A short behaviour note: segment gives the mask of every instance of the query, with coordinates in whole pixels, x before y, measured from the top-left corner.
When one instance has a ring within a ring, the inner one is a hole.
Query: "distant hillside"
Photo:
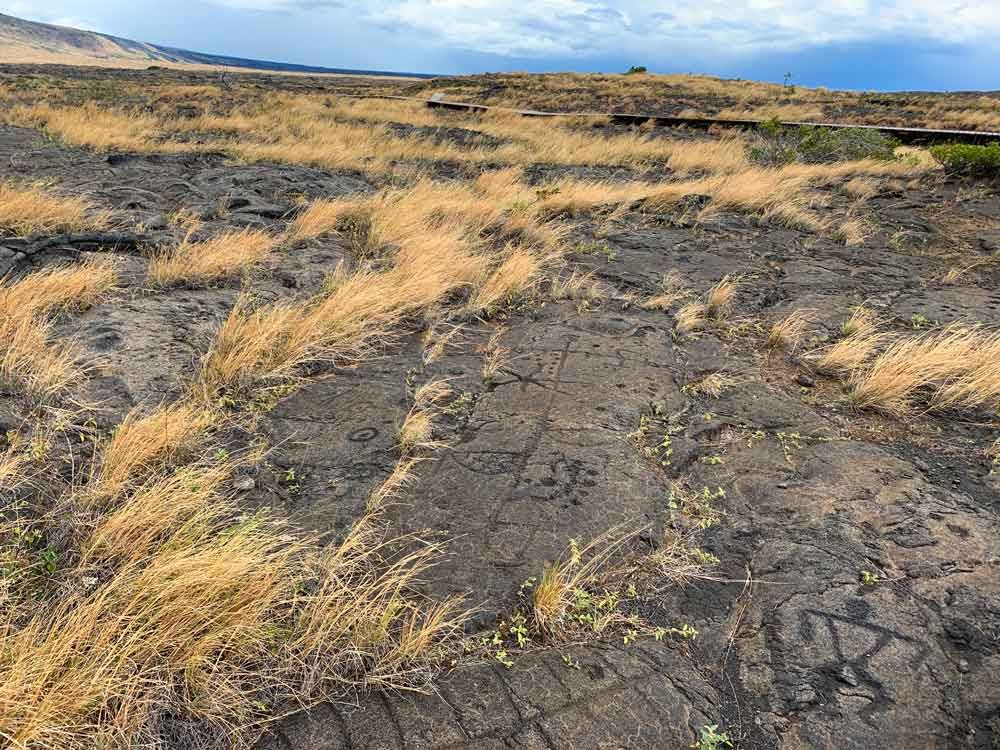
[[[231,57],[196,52],[131,40],[95,32],[29,21],[0,13],[0,63],[60,64],[126,68],[143,68],[153,65],[181,68],[237,68],[268,71],[322,74],[345,74],[429,78],[434,76],[423,74],[330,68]]]

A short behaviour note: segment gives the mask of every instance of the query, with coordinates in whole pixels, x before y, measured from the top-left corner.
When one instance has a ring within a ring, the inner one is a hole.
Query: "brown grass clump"
[[[310,203],[296,216],[287,229],[286,238],[292,242],[297,242],[315,238],[333,232],[342,226],[345,219],[366,202],[362,201],[329,199],[320,199]]]
[[[689,294],[684,288],[684,281],[678,271],[671,271],[664,274],[661,283],[662,293],[655,295],[641,304],[644,309],[665,311],[676,302],[685,297]]]
[[[423,384],[415,390],[412,406],[400,428],[399,446],[402,453],[408,455],[418,450],[427,450],[439,447],[441,443],[432,440],[434,415],[438,404],[453,395],[452,387],[444,380],[435,380]]]
[[[542,267],[541,261],[536,254],[523,248],[511,248],[502,262],[487,278],[471,297],[467,305],[469,311],[475,313],[491,310],[499,303],[510,298],[530,286],[539,275]]]
[[[16,318],[4,321],[0,326],[0,334],[4,341],[0,354],[0,383],[5,390],[22,391],[39,400],[46,400],[63,391],[80,378],[85,369],[81,364],[82,350],[73,344],[54,340],[51,322],[29,318]]]
[[[414,408],[407,414],[399,431],[399,448],[405,454],[409,454],[417,450],[437,447],[438,443],[432,440],[433,428],[433,417],[429,411]]]
[[[44,232],[48,233],[82,231],[101,228],[107,224],[107,213],[96,212],[91,204],[83,198],[57,196],[39,187],[19,188],[0,182],[0,233],[7,232],[22,235]]]
[[[765,344],[768,349],[794,351],[805,336],[812,321],[812,315],[809,311],[795,310],[780,320],[773,324],[769,331]]]
[[[422,354],[422,360],[425,365],[429,364],[439,359],[446,349],[451,343],[462,331],[462,327],[456,325],[445,331],[441,331],[435,326],[428,327],[422,338],[422,342],[424,346]]]
[[[85,370],[82,349],[72,341],[59,341],[54,338],[51,316],[63,312],[83,309],[99,301],[117,282],[111,261],[103,260],[87,260],[77,267],[59,267],[27,275],[14,282],[0,283],[0,378],[3,387],[24,392],[36,399],[44,400],[55,396],[80,378]]]
[[[604,290],[594,277],[593,272],[586,272],[575,270],[567,276],[561,276],[552,280],[551,291],[552,298],[559,301],[564,300],[575,300],[587,303],[595,302],[603,296]]]
[[[406,315],[433,304],[449,288],[448,283],[429,268],[415,273],[361,271],[339,280],[331,292],[302,304],[277,304],[254,309],[248,298],[241,298],[219,330],[202,366],[198,381],[200,387],[212,393],[221,387],[243,388],[257,380],[290,377],[300,365],[310,360],[356,357],[368,344],[387,335]]]
[[[215,282],[235,275],[245,268],[266,258],[276,244],[276,239],[266,232],[249,228],[236,232],[228,232],[203,242],[192,242],[188,237],[174,248],[154,256],[149,264],[148,275],[149,282],[157,286],[200,285]]]
[[[370,495],[366,504],[366,513],[376,513],[400,494],[404,489],[415,481],[414,469],[420,459],[409,457],[402,457],[396,464],[392,472]]]
[[[7,437],[8,445],[0,454],[0,493],[12,492],[20,487],[27,481],[26,471],[30,460],[29,454],[24,450],[20,440],[13,434],[8,433]]]
[[[56,107],[46,104],[38,104],[28,107],[15,107],[6,116],[7,121],[19,125],[43,129],[67,143],[84,146],[98,150],[117,150],[139,152],[165,152],[190,150],[190,145],[181,143],[170,143],[159,137],[161,133],[157,119],[150,115],[126,113],[112,110],[91,101],[79,106]]]
[[[691,302],[681,307],[675,315],[675,327],[679,334],[685,334],[704,328],[707,322],[708,311],[706,305],[700,302]]]
[[[688,195],[707,195],[713,200],[703,213],[708,213],[726,208],[757,213],[765,220],[782,225],[814,231],[821,227],[821,222],[808,211],[805,189],[808,184],[808,177],[790,171],[788,167],[780,170],[756,168],[749,168],[743,171],[731,174],[663,184],[650,191],[647,204],[654,208],[667,208],[674,205]]]
[[[719,398],[725,390],[735,385],[737,382],[736,378],[724,372],[712,372],[694,381],[683,386],[682,390],[690,395],[703,396],[714,398]]]
[[[917,398],[925,399],[932,409],[953,408],[984,409],[995,413],[1000,411],[1000,332],[988,332],[978,328],[950,326],[941,330],[893,342],[866,366],[857,368],[849,378],[852,400],[860,406],[875,408],[899,416],[911,411]]]
[[[106,502],[121,495],[159,470],[189,460],[202,446],[208,431],[220,422],[219,414],[197,402],[182,402],[160,407],[143,416],[137,408],[130,411],[116,429],[102,452],[97,471],[88,488],[87,502]]]
[[[252,741],[271,711],[290,702],[303,706],[369,686],[400,690],[424,685],[448,641],[460,631],[462,615],[451,601],[423,606],[405,593],[430,564],[437,549],[425,545],[399,556],[370,524],[360,523],[343,542],[322,553],[288,536],[280,527],[262,517],[239,521],[223,490],[224,468],[185,469],[149,484],[99,522],[82,543],[83,558],[67,575],[98,580],[55,601],[36,604],[25,622],[8,622],[0,634],[0,720],[6,738],[17,747],[75,750],[86,747],[132,747],[151,742],[167,717],[196,722],[206,736],[238,745]]]
[[[862,177],[854,177],[844,184],[841,188],[846,195],[861,201],[867,200],[879,193],[880,186],[879,183],[873,180]]]
[[[829,372],[848,372],[858,369],[873,356],[887,336],[882,333],[857,333],[843,338],[820,352],[816,359],[816,365],[819,370]]]
[[[865,239],[869,233],[867,225],[863,220],[855,218],[849,219],[841,223],[834,233],[834,238],[839,242],[847,246],[855,246],[863,244]]]
[[[746,170],[750,165],[746,155],[746,142],[741,137],[725,136],[721,138],[701,141],[677,143],[671,151],[669,167],[680,175],[702,171],[714,174],[732,174]]]
[[[77,264],[47,268],[24,276],[17,280],[0,282],[0,318],[44,316],[87,309],[100,301],[118,284],[114,261],[107,258],[89,258]]]
[[[850,372],[859,368],[874,354],[887,336],[879,330],[881,322],[873,312],[862,305],[853,311],[851,317],[841,325],[842,338],[813,356],[818,370],[830,372]]]
[[[863,337],[871,336],[882,325],[882,321],[870,310],[864,306],[860,306],[852,312],[851,317],[841,325],[841,333],[846,337],[858,336]]]
[[[727,276],[722,279],[707,292],[705,299],[705,305],[708,315],[717,320],[724,319],[731,307],[737,292],[737,284]]]
[[[532,616],[535,625],[544,636],[554,639],[566,623],[576,592],[580,591],[597,590],[605,579],[613,573],[612,561],[625,545],[637,532],[623,534],[616,529],[597,538],[581,548],[572,543],[559,559],[547,564],[533,589],[531,598]],[[607,623],[593,623],[593,629],[599,632],[612,623],[609,619]],[[609,618],[619,616],[618,611],[607,612]]]

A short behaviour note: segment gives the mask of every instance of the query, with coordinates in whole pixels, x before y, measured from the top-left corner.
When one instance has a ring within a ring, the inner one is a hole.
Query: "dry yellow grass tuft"
[[[195,455],[202,446],[208,432],[220,422],[220,416],[204,404],[188,401],[159,407],[144,416],[138,409],[132,409],[118,426],[102,451],[95,475],[92,479],[84,496],[88,503],[106,503],[146,480],[151,475],[167,467],[180,464]]]
[[[675,327],[678,333],[683,334],[689,333],[704,328],[707,322],[708,311],[706,305],[700,302],[692,302],[684,305],[679,309],[675,315]]]
[[[12,492],[24,484],[27,480],[27,469],[30,459],[28,452],[24,450],[19,437],[14,433],[7,433],[7,447],[0,454],[0,493]]]
[[[483,348],[484,358],[482,372],[484,382],[491,383],[502,370],[509,360],[510,350],[501,343],[503,338],[507,331],[504,327],[498,327],[491,336]]]
[[[245,268],[260,262],[269,255],[277,240],[265,231],[253,229],[246,229],[236,232],[228,232],[202,242],[193,242],[188,238],[175,247],[154,256],[149,265],[148,276],[149,282],[156,286],[193,285],[207,284],[233,276]]]
[[[728,313],[735,299],[738,286],[733,280],[726,276],[708,291],[705,298],[705,305],[708,315],[717,320],[723,320]]]
[[[547,564],[532,591],[531,602],[533,623],[546,638],[555,639],[565,624],[577,593],[598,590],[605,581],[615,573],[614,559],[628,542],[642,530],[623,533],[621,529],[613,529],[581,547],[572,543],[559,559]],[[599,632],[609,626],[616,617],[620,616],[617,611],[610,611],[606,614],[607,622],[591,622],[592,630]]]
[[[846,246],[855,246],[863,244],[869,233],[868,225],[862,219],[853,218],[842,222],[833,233],[834,239]]]
[[[574,270],[569,275],[557,277],[552,280],[551,289],[552,298],[556,300],[575,300],[587,303],[596,302],[604,295],[604,291],[592,272],[585,272],[578,270]]]
[[[864,306],[860,306],[852,311],[851,317],[841,325],[841,333],[846,337],[858,336],[865,337],[873,335],[882,324],[882,322],[874,312]]]
[[[366,512],[371,513],[377,513],[388,503],[395,499],[404,489],[415,481],[414,469],[420,459],[406,456],[398,460],[391,474],[369,495],[366,505]]]
[[[879,193],[880,185],[877,181],[862,177],[854,177],[840,187],[847,195],[860,201],[867,200]]]
[[[6,121],[13,124],[42,129],[67,143],[89,147],[98,150],[116,150],[146,152],[164,152],[192,150],[188,144],[166,142],[162,137],[158,119],[150,115],[119,112],[89,102],[79,106],[57,107],[46,104],[36,104],[29,107],[19,106],[6,113]]]
[[[884,333],[858,333],[847,336],[822,350],[815,359],[816,365],[819,370],[827,372],[851,372],[863,366],[876,352],[887,337]]]
[[[114,261],[107,258],[89,258],[73,266],[56,266],[31,273],[13,281],[0,282],[0,319],[16,317],[20,318],[50,315],[84,310],[101,301],[118,284]]]
[[[62,392],[83,375],[85,368],[82,364],[83,352],[75,343],[55,340],[50,321],[28,318],[8,319],[0,323],[0,336],[4,340],[0,350],[0,385],[5,390],[21,391],[38,400],[47,400]]]
[[[405,594],[431,563],[437,548],[425,546],[386,562],[393,551],[371,524],[361,521],[343,542],[322,553],[289,536],[283,528],[259,515],[242,521],[223,490],[225,468],[182,469],[146,485],[103,518],[83,540],[84,559],[65,573],[74,579],[100,579],[56,601],[37,604],[24,622],[8,622],[0,632],[0,718],[6,739],[16,747],[62,750],[99,746],[132,747],[150,741],[165,716],[196,722],[234,743],[251,741],[272,707],[293,703],[303,707],[360,687],[411,688],[425,684],[445,644],[459,633],[463,616],[452,601],[422,605]]]
[[[499,303],[506,300],[532,285],[541,272],[542,264],[538,256],[529,250],[522,248],[514,247],[508,249],[502,262],[486,279],[470,298],[466,308],[472,313],[488,312]]]
[[[735,385],[738,381],[732,376],[723,372],[712,372],[694,381],[683,386],[682,389],[687,394],[699,396],[706,396],[712,398],[719,398],[725,390]]]
[[[0,382],[6,388],[24,392],[36,399],[44,400],[56,396],[80,378],[86,368],[82,365],[83,353],[80,347],[72,341],[59,341],[53,336],[51,316],[63,312],[83,309],[101,300],[117,282],[112,262],[106,259],[87,260],[77,267],[59,267],[30,274],[11,282],[0,282],[0,368]]]
[[[662,293],[653,296],[641,304],[644,309],[665,311],[676,302],[688,296],[688,292],[684,287],[684,281],[679,272],[671,271],[664,274],[661,283]]]
[[[713,174],[732,174],[747,170],[751,166],[746,156],[746,143],[741,137],[726,136],[716,139],[678,143],[673,146],[669,161],[669,167],[682,176],[692,172],[705,172]]]
[[[53,194],[38,186],[22,188],[0,183],[0,233],[8,232],[21,235],[43,232],[70,232],[101,228],[107,224],[109,216],[105,213],[96,211],[88,201],[80,197],[64,197]]]
[[[926,401],[931,409],[956,408],[981,409],[996,413],[1000,410],[1000,332],[991,332],[973,327],[950,326],[941,330],[893,342],[866,365],[855,369],[849,379],[852,400],[860,406],[876,408],[898,416],[904,415],[913,409],[918,398]]]
[[[432,414],[426,410],[413,408],[406,416],[399,430],[399,448],[403,454],[409,454],[418,450],[427,450],[438,447],[439,443],[432,439],[434,425]]]
[[[345,219],[349,217],[357,211],[359,207],[366,205],[368,201],[327,199],[321,199],[309,203],[295,218],[288,227],[286,234],[286,239],[292,242],[298,242],[319,237],[334,231],[341,227]]]
[[[813,319],[811,311],[795,310],[771,326],[765,344],[768,349],[794,351],[804,338]]]

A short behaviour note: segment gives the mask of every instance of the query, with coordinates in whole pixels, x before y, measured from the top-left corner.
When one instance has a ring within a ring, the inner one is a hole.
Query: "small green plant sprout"
[[[638,630],[634,628],[628,628],[623,635],[623,645],[627,646],[634,642],[638,638],[639,634]]]
[[[561,658],[566,667],[573,669],[580,670],[581,666],[579,661],[572,658],[572,656],[568,654],[561,654]]]
[[[681,628],[673,628],[672,632],[688,640],[693,640],[698,636],[698,631],[694,627],[687,623],[683,623]]]
[[[868,570],[861,570],[859,574],[859,581],[862,586],[873,586],[881,580],[878,575]]]
[[[56,572],[58,559],[58,553],[50,546],[42,550],[39,554],[40,562],[45,572],[51,575]]]
[[[732,748],[733,744],[727,733],[718,731],[718,725],[714,724],[712,725],[706,725],[701,728],[697,741],[690,746],[695,750],[722,750],[722,748]]]
[[[651,427],[653,419],[647,415],[641,415],[638,422],[636,429],[627,434],[627,438],[636,442],[642,442],[642,440],[648,433]]]
[[[792,458],[795,451],[801,449],[802,445],[802,435],[796,432],[788,433],[780,431],[774,433],[782,449],[785,461],[790,464],[793,463]]]
[[[575,252],[582,254],[603,254],[609,263],[615,261],[617,257],[615,250],[606,243],[595,240],[587,242],[582,242],[576,245]]]
[[[518,647],[524,648],[530,639],[527,623],[524,614],[518,612],[513,615],[508,629],[510,633],[516,640]]]
[[[726,497],[726,491],[720,486],[714,492],[706,486],[698,492],[688,492],[678,487],[672,488],[668,498],[667,505],[672,514],[676,513],[695,523],[700,529],[707,529],[719,523],[723,513],[714,507],[715,501],[720,500]]]
[[[531,576],[522,582],[519,588],[519,592],[523,594],[524,592],[529,591],[534,587],[537,580],[537,576]]]
[[[724,463],[724,459],[719,455],[710,455],[701,457],[701,462],[707,465],[720,465]]]
[[[508,652],[504,649],[499,649],[495,651],[494,656],[497,661],[508,669],[513,667],[513,661]]]
[[[915,313],[911,317],[910,321],[911,325],[914,330],[920,330],[929,328],[934,325],[934,321],[919,313]]]

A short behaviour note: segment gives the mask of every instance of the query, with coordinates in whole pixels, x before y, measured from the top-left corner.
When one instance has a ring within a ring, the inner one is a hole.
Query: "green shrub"
[[[875,129],[859,128],[832,129],[809,125],[785,128],[776,120],[761,122],[749,149],[749,156],[754,162],[768,166],[778,166],[795,162],[812,164],[864,159],[891,161],[896,159],[894,151],[897,144],[895,140]]]
[[[985,145],[961,144],[950,144],[933,146],[930,150],[933,157],[945,167],[946,171],[953,173],[992,177],[1000,176],[1000,143],[995,142]]]
[[[626,71],[626,75],[641,74],[647,73],[647,68],[644,66],[632,66]]]

